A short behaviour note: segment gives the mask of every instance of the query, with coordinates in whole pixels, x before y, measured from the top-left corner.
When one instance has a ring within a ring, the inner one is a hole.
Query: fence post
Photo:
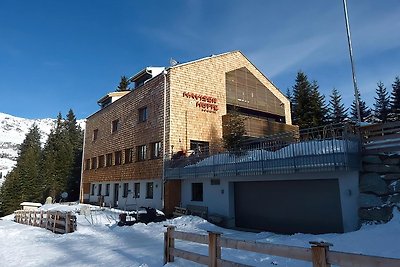
[[[164,233],[164,265],[169,262],[173,262],[174,261],[174,257],[175,256],[171,255],[171,247],[173,250],[174,246],[174,240],[173,233],[174,235],[175,226],[166,226],[167,228],[167,232]]]
[[[217,267],[218,261],[218,259],[221,259],[221,248],[218,244],[218,243],[221,233],[215,232],[210,232],[209,230],[208,234],[209,244],[209,265],[207,266],[213,267]]]
[[[324,242],[320,242],[310,241],[312,242],[308,242],[311,244],[312,258],[313,267],[331,267],[331,263],[330,265],[327,260],[327,255],[329,251],[329,246],[332,246],[332,244]]]
[[[70,212],[67,212],[65,215],[65,233],[69,233],[69,229],[70,217]]]
[[[43,210],[41,210],[40,215],[39,227],[43,228]]]

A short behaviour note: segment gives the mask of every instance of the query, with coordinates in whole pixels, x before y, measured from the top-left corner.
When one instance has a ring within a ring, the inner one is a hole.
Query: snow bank
[[[217,231],[222,233],[225,237],[244,240],[309,247],[309,241],[323,241],[333,243],[331,250],[398,258],[400,254],[400,213],[395,209],[393,219],[386,224],[376,225],[365,225],[358,231],[342,234],[333,234],[313,235],[309,234],[279,235],[270,232],[252,233],[226,229],[218,227],[198,217],[190,216],[185,216],[159,223],[151,223],[147,225],[140,223],[127,227],[116,227],[116,220],[121,210],[100,208],[87,205],[65,205],[53,204],[42,206],[46,210],[65,210],[77,212],[77,218],[78,228],[76,232],[64,235],[58,235],[44,229],[14,223],[12,215],[3,218],[0,222],[0,256],[2,267],[17,266],[122,266],[162,266],[163,260],[163,234],[165,230],[164,225],[173,225],[180,231],[205,234],[209,231]],[[310,263],[266,255],[229,249],[222,249],[222,257],[240,263],[256,266],[310,266]],[[179,248],[207,255],[207,246],[177,240],[175,245]],[[170,263],[166,266],[201,266],[176,257],[175,263]],[[85,215],[81,213],[82,208],[89,208],[91,212]]]

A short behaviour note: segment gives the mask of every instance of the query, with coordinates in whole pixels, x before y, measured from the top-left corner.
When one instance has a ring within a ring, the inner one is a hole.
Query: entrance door
[[[117,183],[115,184],[114,185],[114,205],[113,205],[114,207],[118,207],[119,190],[119,184]]]

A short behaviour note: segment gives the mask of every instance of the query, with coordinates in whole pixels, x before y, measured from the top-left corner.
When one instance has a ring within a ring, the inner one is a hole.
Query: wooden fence
[[[222,247],[259,253],[311,262],[313,267],[330,267],[331,265],[359,267],[377,266],[384,267],[396,267],[400,266],[400,259],[389,258],[333,251],[328,250],[332,244],[321,242],[310,242],[311,246],[310,248],[283,245],[267,243],[259,243],[255,242],[230,239],[222,237],[220,233],[214,232],[208,232],[208,236],[199,234],[176,231],[174,226],[167,226],[167,231],[164,235],[164,264],[174,261],[174,257],[179,257],[184,259],[213,267],[222,266],[227,266],[244,267],[249,265],[242,264],[226,260],[221,258],[221,249]],[[208,256],[175,248],[175,239],[193,242],[208,245]]]
[[[371,154],[376,153],[389,152],[400,151],[400,122],[388,122],[386,123],[376,124],[364,126],[360,127],[360,132],[362,139],[364,153]]]
[[[76,216],[69,212],[54,211],[32,210],[18,210],[13,213],[15,214],[14,219],[15,222],[28,225],[44,228],[53,232],[61,234],[70,233],[76,231],[77,224],[76,223]]]

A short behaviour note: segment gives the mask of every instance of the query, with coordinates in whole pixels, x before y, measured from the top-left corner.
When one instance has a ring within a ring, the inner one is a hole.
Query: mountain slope
[[[48,135],[50,131],[55,125],[56,119],[52,119],[48,118],[44,119],[28,119],[17,117],[7,114],[0,112],[0,187],[4,180],[4,176],[9,172],[10,172],[15,165],[19,150],[19,146],[23,141],[30,128],[34,123],[38,126],[41,136],[41,141],[43,145],[47,139]],[[78,120],[78,124],[82,127],[84,127],[84,120]]]

